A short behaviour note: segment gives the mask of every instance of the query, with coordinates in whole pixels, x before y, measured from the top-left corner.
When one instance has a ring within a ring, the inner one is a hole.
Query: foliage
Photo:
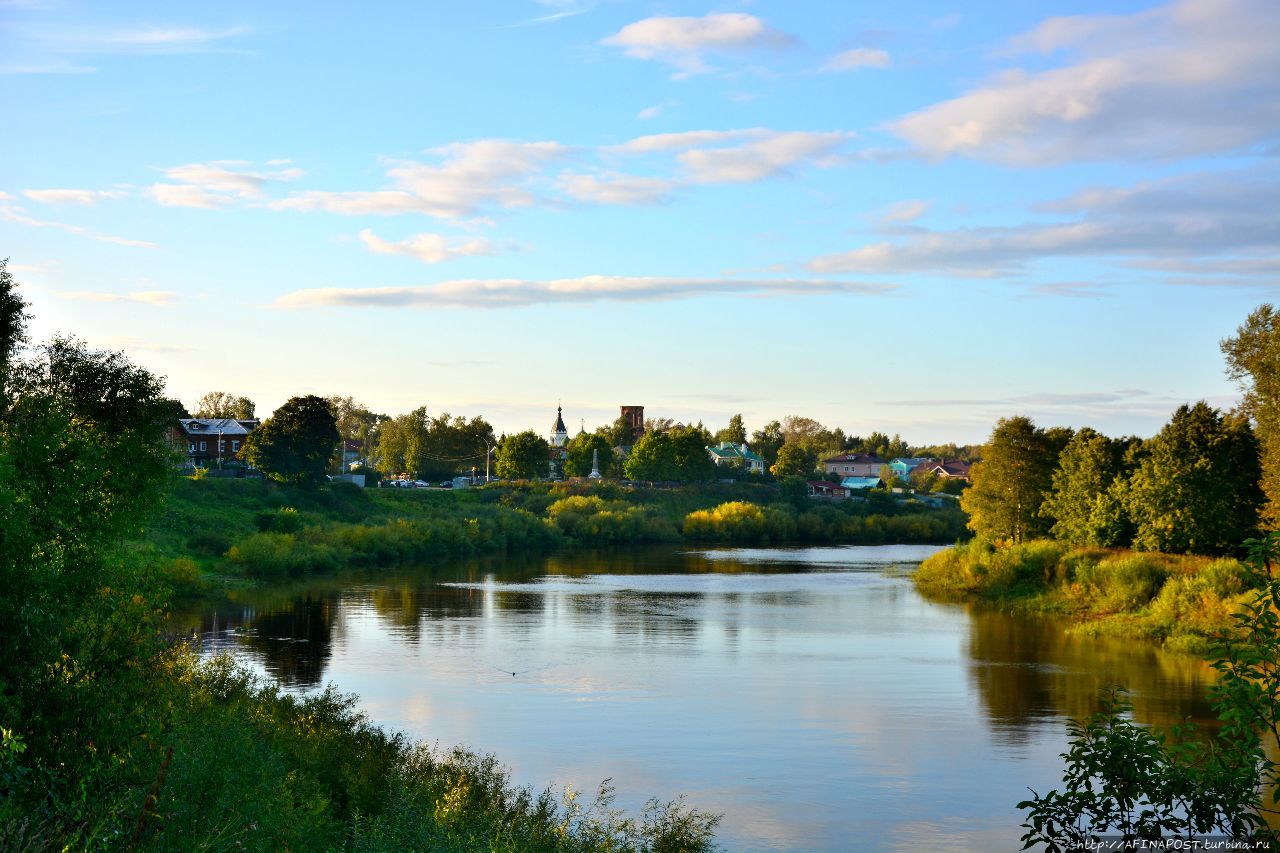
[[[624,473],[630,479],[644,481],[664,481],[687,482],[712,480],[716,475],[716,465],[711,460],[706,450],[708,438],[704,431],[693,427],[677,427],[661,432],[651,431],[644,434],[636,443],[624,463]]]
[[[766,468],[771,467],[776,461],[778,452],[785,442],[785,438],[782,433],[782,427],[780,422],[775,420],[768,423],[763,428],[752,433],[750,445],[753,451],[759,455],[765,460]]]
[[[601,476],[617,477],[620,472],[620,466],[616,463],[612,447],[607,439],[599,434],[580,433],[567,443],[564,470],[565,476],[576,477],[584,477],[589,475],[592,469],[593,451],[598,454]]]
[[[1280,534],[1250,542],[1246,583],[1257,588],[1236,616],[1231,638],[1220,644],[1214,667],[1220,674],[1209,694],[1222,726],[1214,738],[1198,738],[1190,726],[1175,727],[1170,735],[1139,726],[1128,715],[1130,707],[1116,688],[1103,693],[1100,711],[1086,721],[1070,723],[1071,745],[1065,759],[1064,790],[1038,794],[1018,805],[1026,811],[1024,846],[1042,845],[1049,851],[1077,849],[1105,834],[1120,835],[1125,841],[1184,838],[1214,834],[1275,844],[1280,840],[1265,818],[1280,799],[1280,767],[1263,749],[1263,735],[1273,744],[1280,733],[1280,583],[1271,570],[1280,554]]]
[[[571,496],[558,500],[547,508],[547,521],[561,533],[578,543],[598,546],[637,543],[678,541],[679,535],[675,527],[655,509],[631,504],[621,501],[609,501],[596,496]]]
[[[787,443],[780,448],[777,454],[776,461],[769,471],[776,477],[811,477],[818,463],[818,455],[816,450],[806,444],[794,443]]]
[[[197,402],[194,417],[199,418],[208,418],[253,419],[255,411],[255,404],[248,397],[236,396],[224,391],[212,391],[203,395]]]
[[[1041,515],[1053,521],[1051,532],[1056,539],[1072,545],[1085,546],[1113,546],[1127,544],[1131,537],[1127,516],[1117,515],[1116,495],[1129,471],[1125,464],[1127,446],[1124,442],[1111,439],[1090,428],[1084,428],[1078,432],[1066,446],[1059,458],[1057,470],[1052,474],[1052,489],[1039,510]]]
[[[1130,480],[1125,497],[1126,508],[1135,525],[1134,546],[1140,549],[1180,553],[1219,554],[1234,552],[1239,542],[1256,530],[1263,495],[1258,484],[1260,473],[1257,442],[1247,421],[1240,416],[1224,416],[1203,402],[1179,408],[1161,432],[1146,444],[1146,455]]]
[[[545,478],[549,476],[550,446],[542,437],[530,430],[504,437],[499,443],[496,454],[496,472],[499,477],[512,480]]]
[[[430,416],[424,406],[411,412],[379,423],[376,454],[378,470],[391,476],[406,472],[415,478],[432,481],[451,477],[473,465],[484,467],[486,449],[494,444],[493,428],[481,417],[465,418],[444,413],[437,417]],[[537,476],[545,476],[545,465]]]
[[[999,420],[983,450],[982,461],[974,465],[971,471],[972,484],[961,499],[961,505],[970,516],[969,527],[981,537],[1018,543],[1048,533],[1048,519],[1039,513],[1041,506],[1052,487],[1052,479],[1057,460],[1057,451],[1065,442],[1065,436],[1037,428],[1029,418],[1019,416]]]
[[[732,416],[726,428],[720,430],[715,434],[713,439],[717,444],[727,442],[741,445],[747,443],[747,433],[741,413]]]
[[[7,268],[8,258],[0,259],[0,413],[7,406],[8,394],[6,384],[12,362],[20,346],[24,344],[26,339],[27,304],[17,291],[17,285]]]
[[[247,461],[277,481],[305,485],[317,485],[324,480],[326,468],[335,444],[340,440],[334,417],[325,399],[312,395],[290,398],[255,430],[249,434],[244,451]]]
[[[1239,383],[1244,393],[1243,410],[1253,421],[1261,452],[1262,476],[1261,485],[1267,497],[1265,520],[1270,529],[1280,526],[1280,313],[1271,304],[1263,304],[1250,314],[1245,323],[1238,328],[1236,336],[1222,341],[1221,348],[1226,359],[1228,375]]]

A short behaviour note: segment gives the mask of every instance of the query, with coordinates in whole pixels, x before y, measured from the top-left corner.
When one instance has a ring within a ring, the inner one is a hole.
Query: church
[[[549,478],[555,480],[564,479],[564,463],[567,456],[567,446],[569,438],[562,416],[562,407],[558,405],[556,418],[549,437]]]

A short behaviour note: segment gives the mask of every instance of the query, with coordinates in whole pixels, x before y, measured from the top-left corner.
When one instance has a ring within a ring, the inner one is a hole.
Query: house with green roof
[[[712,461],[718,466],[730,466],[741,467],[748,471],[756,473],[765,473],[765,460],[757,454],[750,450],[746,444],[738,444],[731,442],[721,442],[718,446],[706,448]]]

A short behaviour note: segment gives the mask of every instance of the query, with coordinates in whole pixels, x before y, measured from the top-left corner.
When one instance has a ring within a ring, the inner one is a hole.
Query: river
[[[621,806],[637,812],[647,798],[685,795],[691,805],[725,814],[717,839],[728,850],[1017,850],[1021,798],[1059,785],[1068,718],[1089,713],[1099,688],[1111,682],[1129,687],[1138,720],[1162,725],[1209,716],[1204,694],[1212,673],[1203,663],[1142,645],[1070,636],[1053,620],[1014,618],[965,605],[927,601],[915,591],[908,573],[934,549],[931,545],[704,551],[661,550],[483,561],[335,576],[237,594],[237,599],[177,614],[207,653],[227,652],[300,692],[332,684],[361,696],[361,706],[376,722],[431,742],[496,753],[522,785],[570,784],[589,793],[611,776]]]

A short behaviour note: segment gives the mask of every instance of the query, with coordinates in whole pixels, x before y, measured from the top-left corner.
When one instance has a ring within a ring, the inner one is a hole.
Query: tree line
[[[1093,429],[1039,428],[1027,417],[1008,417],[998,422],[971,473],[972,485],[961,500],[973,530],[984,539],[1016,543],[1045,536],[1076,546],[1124,547],[1172,553],[1221,554],[1232,552],[1262,528],[1274,529],[1280,519],[1280,324],[1274,307],[1263,304],[1221,346],[1230,376],[1240,383],[1244,396],[1239,408],[1225,413],[1203,402],[1180,406],[1158,434],[1146,440],[1135,437],[1111,438]]]

